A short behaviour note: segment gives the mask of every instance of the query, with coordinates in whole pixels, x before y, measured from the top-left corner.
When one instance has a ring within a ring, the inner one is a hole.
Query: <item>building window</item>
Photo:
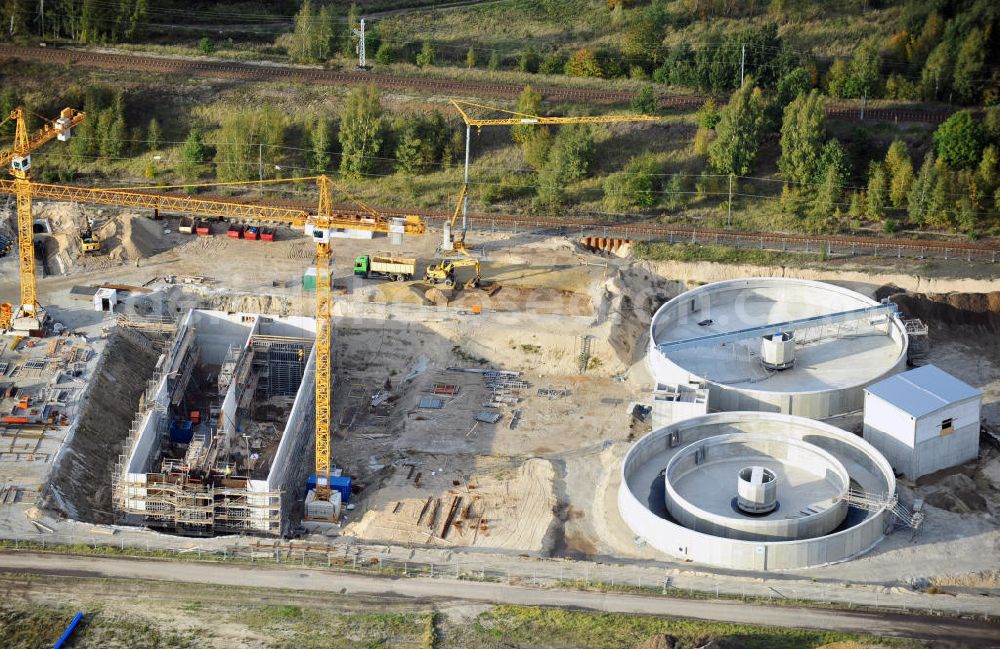
[[[946,418],[941,423],[941,428],[940,435],[942,436],[949,435],[954,432],[953,422],[953,418]]]

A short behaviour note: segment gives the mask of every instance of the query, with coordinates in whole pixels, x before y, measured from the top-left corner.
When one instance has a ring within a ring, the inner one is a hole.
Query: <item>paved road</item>
[[[868,614],[845,611],[760,606],[727,601],[700,601],[609,593],[537,589],[500,584],[424,578],[393,578],[340,573],[295,567],[159,561],[143,559],[68,556],[63,555],[8,552],[0,554],[0,571],[86,577],[134,579],[331,592],[499,603],[566,607],[614,612],[663,615],[700,619],[908,637],[934,641],[935,647],[996,647],[1000,636],[1000,626],[980,622],[947,618]]]

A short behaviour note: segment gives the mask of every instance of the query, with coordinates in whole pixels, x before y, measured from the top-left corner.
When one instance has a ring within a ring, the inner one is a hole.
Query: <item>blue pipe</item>
[[[83,617],[84,613],[80,610],[75,616],[57,642],[53,645],[53,649],[61,649]]]

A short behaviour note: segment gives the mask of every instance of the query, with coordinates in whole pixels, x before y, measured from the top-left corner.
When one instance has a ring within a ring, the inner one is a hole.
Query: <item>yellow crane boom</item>
[[[25,195],[49,199],[151,209],[190,214],[218,216],[300,226],[311,224],[316,247],[315,262],[317,271],[315,315],[316,320],[315,443],[316,497],[321,500],[329,500],[331,493],[329,478],[331,463],[330,449],[331,429],[331,320],[330,231],[335,228],[389,233],[422,234],[426,227],[418,216],[409,216],[388,218],[363,203],[356,213],[333,212],[333,183],[328,177],[322,176],[288,179],[281,182],[316,180],[319,190],[319,202],[315,214],[300,209],[271,206],[216,199],[204,199],[155,193],[142,188],[117,189],[107,188],[88,188],[24,182],[27,186]],[[23,189],[16,181],[0,181],[0,193],[19,194]],[[22,264],[22,295],[25,281],[29,281],[34,292],[34,265],[27,274]],[[194,186],[178,185],[175,189]],[[206,184],[199,187],[214,186],[218,184]]]
[[[534,115],[461,100],[451,99],[450,101],[462,117],[466,125],[480,128],[486,126],[548,125],[556,125],[594,123],[620,123],[648,121],[652,122],[661,120],[658,116],[631,114],[621,115],[551,117]],[[505,114],[512,117],[498,118],[472,118],[464,108],[477,108]]]
[[[477,131],[483,127],[496,126],[547,125],[624,123],[635,122],[658,122],[661,118],[656,116],[635,114],[567,117],[545,117],[452,98],[450,102],[461,116],[466,126],[465,164],[463,193],[459,200],[462,209],[461,250],[465,250],[464,242],[467,229],[467,217],[468,195],[465,190],[469,183],[471,127],[476,127]],[[478,109],[507,115],[510,117],[492,118],[480,118],[472,117],[467,109]],[[445,247],[449,246],[446,235]]]

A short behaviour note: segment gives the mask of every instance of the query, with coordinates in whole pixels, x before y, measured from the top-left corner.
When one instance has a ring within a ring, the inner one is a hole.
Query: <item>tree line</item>
[[[608,2],[619,39],[613,44],[572,49],[557,46],[546,53],[530,45],[519,52],[470,48],[462,55],[450,48],[439,53],[432,42],[416,39],[381,43],[373,36],[377,46],[376,63],[407,61],[421,66],[446,63],[493,69],[514,69],[528,73],[561,74],[580,77],[653,79],[657,83],[692,88],[715,95],[736,90],[749,72],[764,90],[781,90],[781,85],[820,87],[831,97],[876,99],[947,100],[965,104],[994,104],[1000,101],[1000,5],[990,0],[908,0],[902,7],[899,30],[889,38],[873,37],[860,39],[851,56],[830,59],[815,55],[810,49],[795,49],[779,36],[779,24],[798,19],[806,13],[805,3],[795,0],[774,0],[768,10],[773,21],[735,31],[708,30],[697,43],[667,44],[667,36],[698,21],[721,15],[761,15],[761,3],[744,2],[740,11],[710,8],[733,3],[719,2],[669,3],[665,0],[646,2]]]
[[[955,113],[933,132],[933,145],[919,161],[902,138],[894,140],[884,154],[872,156],[869,151],[867,168],[858,170],[850,152],[827,131],[824,104],[828,98],[815,89],[801,93],[781,110],[779,173],[785,183],[780,203],[785,211],[802,219],[805,229],[819,232],[839,229],[844,218],[877,222],[889,233],[905,225],[975,234],[995,227],[1000,207],[1000,184],[997,177],[1000,142],[1000,107],[989,107],[981,121],[966,110]],[[695,151],[705,155],[709,168],[718,174],[740,177],[753,174],[766,121],[764,117],[768,103],[762,90],[749,78],[720,113],[709,103],[699,114],[700,125],[694,141]]]

